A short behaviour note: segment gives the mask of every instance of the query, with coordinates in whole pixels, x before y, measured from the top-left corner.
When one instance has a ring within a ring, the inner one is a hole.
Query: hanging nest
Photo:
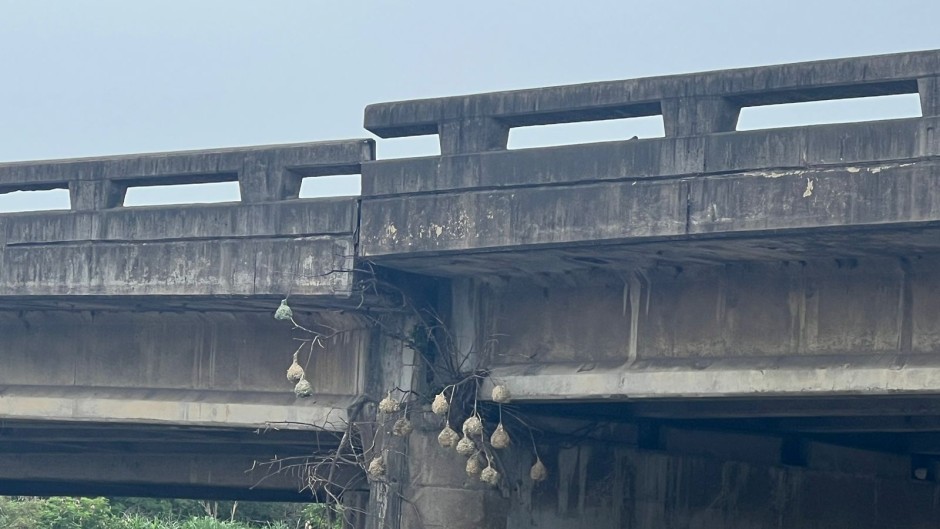
[[[274,314],[274,318],[280,321],[287,320],[291,320],[293,315],[292,309],[288,305],[286,299],[283,299]]]
[[[449,409],[449,404],[443,392],[436,395],[433,400],[431,408],[433,413],[437,415],[442,416],[446,415]]]
[[[480,474],[483,468],[482,462],[477,454],[473,454],[468,460],[465,469],[468,476],[472,478],[477,478]]]
[[[505,385],[495,385],[492,390],[492,401],[502,404],[509,403],[511,400],[511,395],[508,389]]]
[[[294,388],[294,392],[297,397],[302,398],[310,397],[312,393],[312,389],[311,385],[305,378],[301,378],[297,383]]]
[[[510,444],[510,438],[502,423],[500,422],[490,438],[490,442],[493,448],[500,449],[508,448]]]
[[[298,354],[296,351],[293,356],[293,361],[287,371],[287,378],[291,383],[296,383],[305,378],[305,373],[303,369],[298,362]]]
[[[483,431],[483,427],[481,419],[478,415],[472,415],[465,420],[462,426],[462,430],[464,434],[468,436],[473,435],[481,435]]]
[[[405,437],[409,435],[413,430],[413,426],[410,420],[404,417],[398,419],[394,424],[392,430],[392,435],[400,437]]]
[[[546,480],[548,476],[547,468],[538,457],[535,463],[530,470],[530,478],[536,482],[540,482]]]
[[[491,464],[487,464],[489,465],[481,471],[480,476],[481,481],[493,486],[497,486],[500,478],[499,473]]]
[[[398,412],[400,409],[400,403],[391,397],[391,391],[389,391],[384,399],[381,400],[378,407],[380,412],[387,414],[392,414]]]
[[[369,464],[367,472],[370,478],[375,481],[384,477],[387,471],[385,460],[383,456],[379,455],[374,458]]]
[[[456,444],[456,450],[460,455],[468,457],[472,455],[476,452],[476,448],[475,444],[471,438],[465,436]]]
[[[440,433],[438,436],[438,441],[441,447],[446,448],[450,448],[454,447],[458,444],[459,436],[448,424]]]

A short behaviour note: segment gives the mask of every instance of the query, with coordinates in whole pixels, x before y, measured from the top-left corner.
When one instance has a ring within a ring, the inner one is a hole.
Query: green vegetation
[[[262,529],[340,529],[342,525],[337,516],[331,516],[327,506],[315,504],[212,502],[189,500],[164,500],[125,498],[80,498],[60,497],[44,498],[22,497],[0,497],[0,527],[7,529]]]

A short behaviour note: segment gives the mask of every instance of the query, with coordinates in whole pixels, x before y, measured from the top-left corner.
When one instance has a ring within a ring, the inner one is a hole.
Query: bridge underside
[[[0,495],[95,495],[267,501],[308,501],[326,498],[326,493],[303,465],[335,452],[341,435],[325,432],[266,429],[147,426],[138,424],[64,423],[37,421],[5,420],[0,423]],[[334,486],[360,490],[366,482],[360,468],[340,464],[335,470]]]
[[[667,527],[782,527],[837,528],[934,527],[940,510],[937,460],[911,454],[921,449],[937,453],[937,401],[892,403],[910,409],[935,408],[932,413],[919,416],[873,415],[845,415],[850,407],[861,408],[863,403],[804,401],[657,403],[654,408],[621,404],[575,405],[548,404],[523,408],[527,418],[540,428],[546,428],[553,443],[539,455],[554,471],[547,482],[531,486],[524,484],[506,516],[508,526],[628,528]],[[515,471],[525,471],[531,463],[530,457],[507,463]],[[776,415],[760,418],[744,416],[759,413]],[[874,413],[881,409],[878,399],[873,400]]]
[[[886,257],[922,259],[924,255],[940,255],[940,221],[927,223],[909,223],[900,225],[833,228],[822,231],[807,229],[774,230],[760,233],[712,234],[675,237],[655,237],[638,241],[599,241],[583,244],[551,245],[529,248],[499,248],[469,252],[430,252],[416,256],[406,255],[378,259],[384,266],[441,277],[480,277],[503,278],[532,276],[534,270],[544,274],[563,274],[612,271],[616,273],[660,265],[677,266],[723,265],[727,263],[784,261],[797,262],[830,259],[848,260],[869,257]]]

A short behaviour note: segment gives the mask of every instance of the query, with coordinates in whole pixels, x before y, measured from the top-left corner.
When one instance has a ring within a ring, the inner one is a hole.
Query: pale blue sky
[[[322,140],[371,136],[361,128],[363,107],[374,102],[873,54],[940,48],[940,3],[935,0],[903,1],[642,1],[389,1],[359,2],[202,0],[198,1],[0,0],[0,161],[11,161]],[[513,133],[511,147],[658,134],[662,127],[656,119],[647,122]],[[832,105],[778,115],[742,115],[742,128],[853,118],[858,106],[843,118]],[[378,140],[379,158],[435,153],[434,138]],[[917,115],[916,97],[870,105],[871,118]],[[349,180],[324,186],[327,193],[348,192],[355,186]]]

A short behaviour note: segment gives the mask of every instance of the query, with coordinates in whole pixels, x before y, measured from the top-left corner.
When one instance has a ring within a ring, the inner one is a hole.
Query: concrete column
[[[472,118],[444,122],[439,125],[439,134],[441,154],[445,155],[481,152],[507,149],[509,127],[492,118]]]
[[[343,494],[342,503],[344,508],[343,515],[343,529],[365,529],[367,524],[369,503],[369,491],[348,491]]]
[[[662,112],[666,137],[682,137],[721,132],[730,132],[735,130],[740,111],[740,107],[721,97],[684,97],[662,100]]]
[[[88,180],[86,181],[69,181],[69,189],[71,209],[77,211],[100,210],[118,207],[122,205],[127,186],[118,185],[110,180]]]
[[[417,427],[408,439],[407,470],[407,486],[403,487],[404,502],[401,507],[401,528],[450,529],[506,529],[510,501],[504,498],[500,490],[467,476],[465,469],[467,459],[457,454],[455,450],[441,448],[436,440],[440,429],[436,417],[421,424],[416,421]]]
[[[918,80],[918,88],[921,104],[922,116],[940,116],[940,77],[932,77],[922,78]]]

